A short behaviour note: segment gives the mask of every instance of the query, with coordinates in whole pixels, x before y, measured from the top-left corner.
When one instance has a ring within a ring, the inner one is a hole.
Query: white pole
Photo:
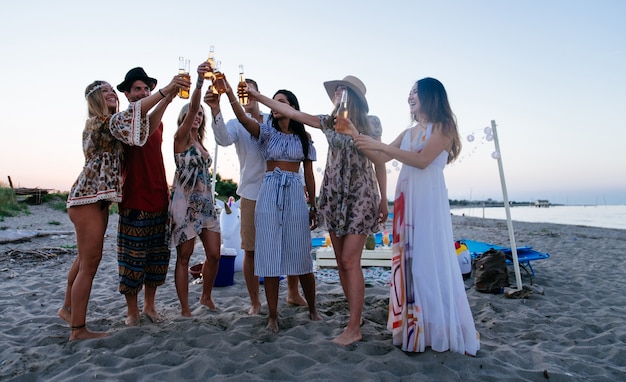
[[[501,154],[495,120],[491,120],[492,131],[497,155],[496,154],[499,170],[503,197],[507,220],[510,243],[512,251],[513,263],[516,280],[516,285],[518,290],[522,290],[522,283],[515,240],[510,211],[510,208],[505,180]]]
[[[212,196],[215,197],[216,177],[217,172],[216,169],[217,163],[218,149],[218,145],[216,142],[214,157],[213,164],[212,185]]]

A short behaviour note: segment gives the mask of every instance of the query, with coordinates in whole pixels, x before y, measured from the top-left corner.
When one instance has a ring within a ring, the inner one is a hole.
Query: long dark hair
[[[298,136],[301,142],[304,155],[304,159],[308,159],[309,149],[309,137],[305,129],[304,125],[300,122],[290,119],[289,126],[289,131],[290,131]],[[300,109],[299,103],[297,97],[290,90],[281,89],[276,92],[272,98],[276,97],[276,95],[281,94],[285,96],[290,106],[299,111]],[[271,126],[278,130],[280,130],[278,123],[271,114],[270,118]]]
[[[461,150],[461,142],[457,127],[456,119],[451,109],[448,99],[446,90],[441,82],[433,78],[428,77],[417,81],[417,93],[420,104],[420,114],[424,115],[428,121],[433,123],[433,128],[440,128],[443,134],[452,139],[452,146],[448,158],[448,163],[454,161],[458,156]],[[412,116],[415,122],[418,116],[414,115]]]

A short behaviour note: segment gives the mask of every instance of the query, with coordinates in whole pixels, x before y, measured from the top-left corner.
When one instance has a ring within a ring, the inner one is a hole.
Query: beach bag
[[[483,293],[494,293],[496,294],[503,293],[503,288],[509,286],[508,273],[506,262],[506,256],[502,251],[491,248],[478,257],[475,262],[476,269],[474,282],[476,290]]]
[[[472,265],[470,253],[468,248],[466,244],[460,241],[455,241],[455,246],[457,258],[460,269],[463,279],[466,280],[471,277]]]

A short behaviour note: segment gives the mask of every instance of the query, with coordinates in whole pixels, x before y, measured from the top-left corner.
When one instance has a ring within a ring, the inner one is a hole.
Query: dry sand
[[[162,324],[152,324],[144,316],[140,327],[124,327],[125,301],[117,291],[117,271],[115,247],[117,216],[112,214],[106,238],[104,258],[95,279],[88,310],[89,329],[110,331],[111,337],[68,343],[69,329],[55,314],[62,302],[75,239],[66,213],[54,211],[45,206],[33,206],[30,215],[6,218],[0,224],[3,229],[44,230],[55,234],[36,237],[25,242],[0,244],[0,278],[3,292],[0,298],[0,381],[65,381],[106,380],[112,381],[229,380],[413,381],[544,381],[611,381],[626,380],[626,332],[625,261],[626,231],[550,224],[514,222],[517,245],[529,245],[552,256],[548,259],[534,262],[535,274],[534,285],[543,289],[545,294],[534,293],[527,299],[508,299],[501,295],[480,294],[473,289],[471,279],[466,281],[468,297],[481,339],[481,349],[475,359],[451,352],[408,354],[393,346],[386,325],[389,288],[370,283],[365,298],[363,341],[348,347],[335,346],[330,340],[340,333],[347,319],[348,308],[339,283],[318,282],[318,300],[323,322],[310,322],[306,308],[289,306],[284,303],[285,287],[281,287],[280,314],[280,334],[266,332],[266,306],[261,316],[247,316],[248,297],[241,273],[235,273],[235,285],[215,289],[214,300],[221,310],[212,312],[196,303],[202,290],[200,285],[189,285],[194,318],[180,318],[172,271],[175,260],[173,255],[167,282],[157,293],[157,307],[165,318]],[[509,246],[506,222],[454,216],[454,236]],[[191,263],[202,261],[202,252],[197,249]]]

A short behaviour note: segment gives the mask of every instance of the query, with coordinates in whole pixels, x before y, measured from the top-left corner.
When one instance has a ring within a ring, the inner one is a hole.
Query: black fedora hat
[[[117,86],[117,90],[122,92],[131,90],[129,89],[135,80],[141,80],[147,84],[152,91],[156,86],[157,80],[148,76],[142,67],[137,67],[130,70],[126,75],[124,81]]]

